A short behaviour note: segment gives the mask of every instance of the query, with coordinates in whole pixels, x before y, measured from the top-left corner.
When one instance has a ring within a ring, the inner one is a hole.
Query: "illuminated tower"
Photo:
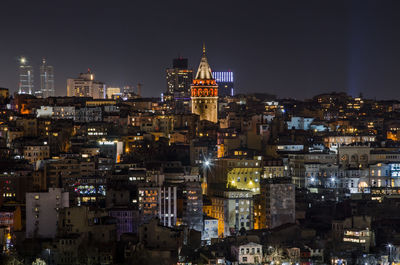
[[[218,85],[213,77],[212,72],[207,60],[205,52],[205,46],[203,46],[203,52],[199,67],[195,78],[191,86],[192,113],[200,116],[200,120],[207,120],[216,123],[218,120]]]
[[[40,71],[41,87],[40,93],[43,98],[51,97],[55,97],[54,82],[54,77],[53,66],[48,65],[46,61],[43,57],[42,64],[40,67]]]
[[[19,79],[18,94],[30,94],[32,95],[34,91],[34,82],[33,67],[29,65],[28,66],[28,61],[25,57],[21,57],[19,60]]]

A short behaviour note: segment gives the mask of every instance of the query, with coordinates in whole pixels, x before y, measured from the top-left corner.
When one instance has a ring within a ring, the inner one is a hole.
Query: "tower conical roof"
[[[197,72],[195,79],[209,80],[213,80],[215,78],[213,78],[211,69],[208,63],[208,61],[206,55],[205,47],[203,44],[203,52],[199,66]]]

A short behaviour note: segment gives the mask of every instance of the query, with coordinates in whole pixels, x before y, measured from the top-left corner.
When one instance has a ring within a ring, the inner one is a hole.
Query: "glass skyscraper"
[[[21,94],[32,94],[34,90],[34,76],[33,67],[29,65],[28,66],[28,61],[25,57],[21,57],[19,60],[19,76],[18,93]]]
[[[55,95],[54,82],[54,75],[53,66],[48,65],[45,58],[42,60],[42,64],[40,67],[40,72],[41,86],[40,93],[38,93],[38,96],[45,98],[50,97],[54,97]]]

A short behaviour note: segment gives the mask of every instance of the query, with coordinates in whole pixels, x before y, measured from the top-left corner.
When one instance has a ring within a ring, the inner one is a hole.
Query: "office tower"
[[[186,113],[190,112],[190,86],[192,82],[193,78],[193,70],[188,68],[188,59],[184,58],[175,58],[173,62],[172,68],[166,69],[166,73],[167,89],[165,94],[163,94],[163,100],[171,103],[171,107],[175,110],[176,113]]]
[[[195,78],[191,86],[192,113],[200,116],[200,120],[207,120],[216,123],[218,120],[218,86],[214,78],[206,56],[205,47],[203,47],[203,52],[199,67]]]
[[[219,92],[219,96],[222,97],[229,96],[233,96],[234,94],[234,81],[233,72],[229,71],[225,72],[213,72],[213,76],[218,85]]]
[[[72,97],[92,97],[95,99],[104,99],[106,96],[106,86],[103,82],[95,81],[95,75],[88,69],[88,73],[80,73],[79,77],[74,79],[67,79],[67,96]]]
[[[28,66],[28,61],[26,57],[21,57],[19,60],[19,83],[18,88],[19,86],[18,94],[31,94],[32,96],[34,89],[34,74],[33,67],[29,65]]]
[[[189,98],[190,85],[191,85],[193,77],[193,70],[188,68],[188,59],[184,58],[177,58],[173,60],[173,67],[166,69],[166,74],[167,88],[166,95],[169,95],[180,98],[184,97]]]
[[[42,63],[40,67],[40,71],[41,87],[39,95],[44,98],[50,97],[54,97],[55,96],[54,83],[54,77],[53,66],[48,65],[45,58],[43,58]]]

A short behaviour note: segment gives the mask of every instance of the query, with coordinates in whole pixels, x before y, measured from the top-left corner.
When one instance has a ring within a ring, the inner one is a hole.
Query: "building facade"
[[[59,188],[50,188],[48,192],[30,193],[26,193],[26,238],[55,238],[57,230],[58,213],[61,208],[69,207],[69,192],[63,192],[63,190]]]

